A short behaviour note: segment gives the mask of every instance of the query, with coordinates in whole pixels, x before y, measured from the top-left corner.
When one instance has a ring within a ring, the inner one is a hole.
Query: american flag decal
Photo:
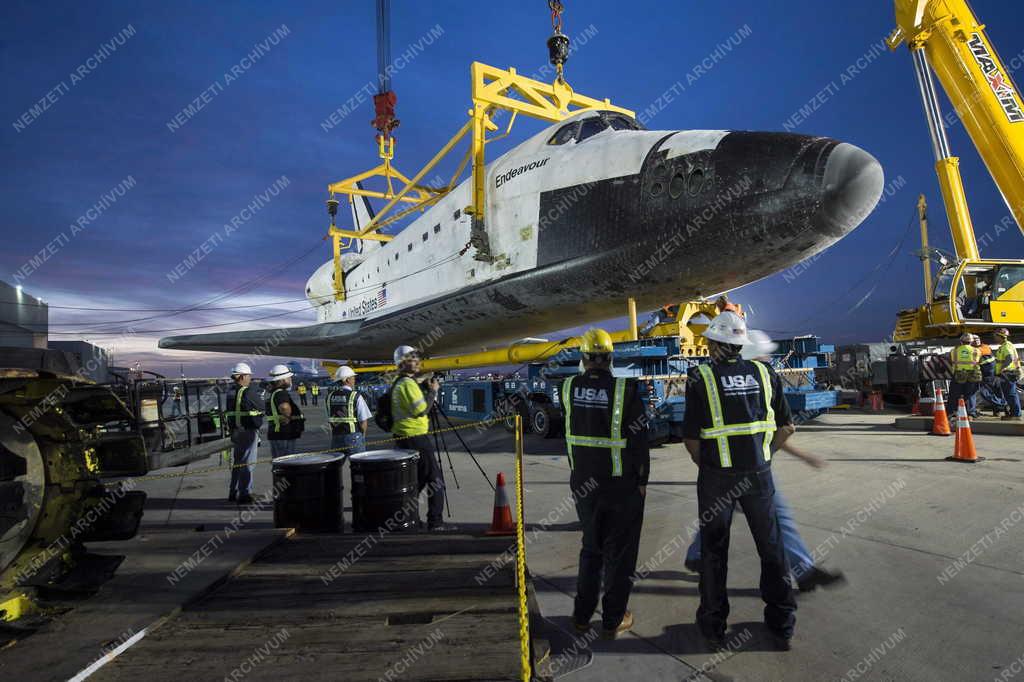
[[[386,292],[386,288],[382,288],[378,293],[376,297],[376,301],[377,307],[381,307],[385,305],[387,300]]]

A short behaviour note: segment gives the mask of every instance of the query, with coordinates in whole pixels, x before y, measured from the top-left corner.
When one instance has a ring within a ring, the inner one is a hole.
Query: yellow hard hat
[[[613,342],[611,337],[606,331],[596,328],[590,328],[581,336],[580,352],[590,354],[613,353]]]

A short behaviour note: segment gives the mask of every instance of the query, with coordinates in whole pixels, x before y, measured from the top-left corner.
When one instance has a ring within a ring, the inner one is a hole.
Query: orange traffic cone
[[[965,401],[961,398],[958,403],[957,416],[957,429],[953,456],[945,458],[948,460],[969,463],[974,463],[984,459],[977,456],[966,408]]]
[[[936,394],[933,413],[933,422],[931,434],[933,435],[948,436],[952,435],[949,422],[946,413],[944,396],[941,389],[937,389]]]
[[[490,529],[486,531],[486,535],[496,535],[501,536],[508,535],[512,535],[516,533],[516,527],[512,519],[512,514],[505,486],[505,478],[503,473],[499,472],[497,476],[492,521]]]

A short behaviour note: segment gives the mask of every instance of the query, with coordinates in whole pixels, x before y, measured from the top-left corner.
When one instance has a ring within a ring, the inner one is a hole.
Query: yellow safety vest
[[[954,372],[959,371],[964,371],[968,372],[979,368],[981,357],[981,353],[980,349],[967,345],[960,345],[952,351],[951,356]]]
[[[1019,371],[1020,362],[1016,347],[1008,340],[999,346],[995,353],[996,363],[996,373],[1001,374],[1007,371]]]
[[[319,387],[316,383],[311,386],[311,391],[312,395],[318,395],[319,393]]]
[[[241,408],[242,398],[248,387],[239,387],[236,393],[235,406],[235,410],[226,412],[225,415],[228,418],[235,417],[235,427],[242,430],[241,419],[244,416],[254,417],[263,415],[263,410],[255,410],[243,411]]]
[[[608,438],[576,435],[571,432],[571,420],[572,398],[571,388],[573,377],[565,379],[562,385],[562,400],[565,411],[565,437],[567,448],[567,452],[571,468],[573,464],[573,446],[582,446],[609,449],[612,462],[612,477],[622,477],[622,449],[626,447],[627,440],[622,437],[621,428],[624,404],[624,395],[626,380],[622,378],[616,378],[613,397],[610,433]]]
[[[297,391],[300,395],[304,395],[306,392],[306,388],[304,384],[300,384],[297,389]]]
[[[705,387],[712,424],[711,428],[702,428],[700,432],[701,439],[713,439],[717,442],[721,468],[732,468],[731,453],[728,438],[732,436],[763,434],[763,455],[766,462],[771,460],[770,446],[774,432],[777,430],[772,402],[772,390],[771,381],[766,366],[757,361],[752,361],[759,371],[765,403],[766,416],[764,420],[744,423],[725,424],[723,408],[712,368],[705,364],[697,366]]]

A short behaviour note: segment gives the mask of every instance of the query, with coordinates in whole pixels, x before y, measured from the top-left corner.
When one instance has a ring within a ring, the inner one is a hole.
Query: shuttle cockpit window
[[[549,145],[561,145],[571,141],[575,138],[576,131],[579,125],[579,121],[574,121],[559,129],[548,142]]]
[[[579,133],[577,137],[577,142],[581,142],[608,128],[608,123],[602,117],[598,117],[588,118],[582,121]]]
[[[645,130],[645,128],[634,119],[622,114],[614,113],[604,114],[605,120],[613,130]]]

